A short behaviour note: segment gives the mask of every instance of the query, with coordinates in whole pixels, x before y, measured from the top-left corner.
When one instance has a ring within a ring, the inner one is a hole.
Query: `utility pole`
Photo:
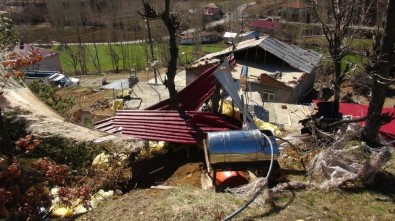
[[[153,44],[151,35],[151,31],[149,23],[150,22],[148,21],[153,19],[144,18],[145,22],[146,22],[148,34],[150,49],[152,61],[151,60],[151,65],[155,62],[155,58],[154,53]],[[154,72],[155,84],[157,84],[157,68],[155,64],[153,67],[152,66]]]

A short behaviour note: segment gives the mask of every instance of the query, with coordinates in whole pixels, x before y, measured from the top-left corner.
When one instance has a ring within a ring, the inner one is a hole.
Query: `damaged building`
[[[293,103],[302,103],[308,98],[308,94],[312,91],[316,75],[315,68],[319,62],[322,56],[321,54],[312,50],[305,50],[299,47],[278,40],[268,36],[261,36],[254,39],[243,41],[224,50],[216,53],[209,54],[198,60],[198,63],[208,63],[213,59],[222,59],[233,53],[237,64],[232,72],[234,79],[239,79],[243,67],[247,75],[250,90],[258,92],[261,96],[264,102]],[[190,71],[187,70],[187,83],[196,77],[196,70],[201,68],[192,67]]]

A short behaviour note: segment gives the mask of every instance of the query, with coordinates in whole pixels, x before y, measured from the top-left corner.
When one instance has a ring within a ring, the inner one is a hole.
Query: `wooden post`
[[[264,65],[266,65],[266,60],[267,52],[268,51],[264,50]]]
[[[206,141],[206,139],[203,139],[203,146],[205,158],[207,169],[207,171],[210,175],[211,171],[211,166],[209,160],[208,153],[208,149]]]
[[[259,48],[257,45],[255,48],[255,63],[257,63],[258,52]]]
[[[146,18],[145,20],[146,22],[148,33],[149,42],[151,55],[152,61],[150,62],[154,62],[155,60],[153,46],[153,44],[151,36],[151,31],[149,23],[149,19]],[[154,70],[155,84],[157,84],[157,77],[155,69]]]

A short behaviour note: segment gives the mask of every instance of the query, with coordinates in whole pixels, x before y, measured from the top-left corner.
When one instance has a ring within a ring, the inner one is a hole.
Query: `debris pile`
[[[111,191],[105,191],[101,189],[95,194],[91,195],[87,205],[84,205],[81,199],[75,199],[68,205],[61,203],[61,199],[59,195],[60,188],[55,187],[50,190],[50,193],[53,199],[51,203],[50,211],[52,211],[51,214],[52,217],[59,217],[66,218],[85,213],[94,208],[96,208],[101,201],[110,199],[114,195],[114,191],[110,190]]]
[[[356,138],[360,131],[360,127],[356,124],[350,124],[345,127],[340,128],[335,135],[337,141],[333,143],[331,147],[326,148],[314,157],[310,163],[309,168],[309,174],[312,179],[320,183],[318,186],[325,189],[341,187],[350,184],[354,184],[358,182],[369,184],[373,182],[375,176],[391,158],[391,154],[387,145],[381,148],[371,148],[364,143],[354,139]]]
[[[110,102],[109,98],[104,98],[99,100],[98,100],[94,103],[89,107],[93,110],[104,110],[110,108]]]

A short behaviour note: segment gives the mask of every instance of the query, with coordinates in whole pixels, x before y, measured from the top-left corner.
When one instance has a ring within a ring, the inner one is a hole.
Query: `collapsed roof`
[[[258,39],[252,39],[243,41],[237,44],[233,50],[235,52],[240,51],[258,46],[274,55],[279,58],[283,60],[292,67],[303,72],[307,73],[311,73],[316,65],[318,64],[322,56],[322,54],[312,50],[305,50],[301,48],[294,45],[283,42],[268,36],[262,36]],[[228,54],[232,53],[232,47],[223,50],[222,51],[206,55],[202,59],[218,57]]]
[[[179,111],[170,110],[170,99],[165,100],[149,107],[144,110],[129,110],[117,111],[115,116],[95,123],[95,128],[102,131],[112,133],[118,133],[132,136],[137,138],[170,142],[185,144],[192,144],[201,143],[207,132],[230,130],[237,130],[242,128],[242,123],[235,119],[225,115],[208,112],[196,112],[202,105],[214,92],[216,84],[215,78],[219,75],[222,77],[219,81],[223,84],[233,85],[233,79],[230,83],[226,83],[231,77],[229,66],[226,61],[221,67],[214,65],[202,74],[194,81],[178,93],[177,97],[179,101]],[[229,94],[234,97],[236,106],[241,107],[241,101],[233,87],[226,87]],[[248,122],[252,123],[252,118],[248,113]],[[226,80],[224,75],[228,75]]]
[[[207,132],[233,130],[241,129],[241,122],[226,116],[209,112],[187,111],[186,112],[169,110],[123,110],[121,111],[117,111],[115,116],[95,123],[95,128],[105,132],[127,135],[142,139],[163,141],[184,144],[192,144],[201,143]]]

